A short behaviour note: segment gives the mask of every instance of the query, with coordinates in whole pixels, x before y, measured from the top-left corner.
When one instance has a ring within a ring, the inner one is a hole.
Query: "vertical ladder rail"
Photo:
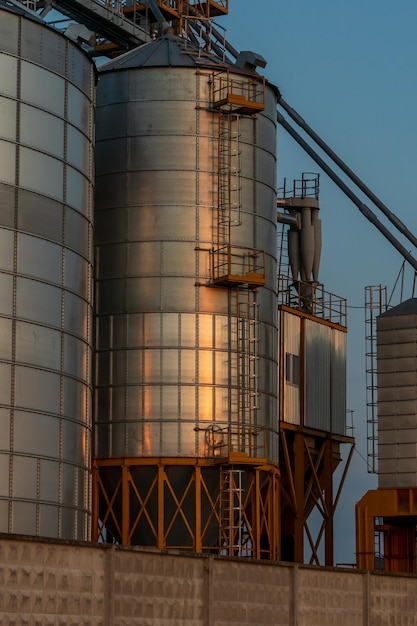
[[[259,372],[259,319],[258,310],[259,306],[256,299],[256,291],[249,289],[237,289],[238,335],[237,339],[238,361],[238,408],[239,450],[253,456],[252,443],[252,427],[256,423],[255,414],[258,408],[259,394],[258,388]]]
[[[221,470],[220,515],[220,532],[219,543],[221,553],[230,556],[242,556],[243,550],[243,470],[229,468]]]
[[[220,264],[228,261],[228,252],[231,242],[231,227],[241,225],[241,169],[239,116],[226,113],[219,113],[218,155],[218,204],[217,237],[218,248],[222,258],[217,260]]]
[[[366,337],[366,382],[367,404],[367,448],[368,472],[373,473],[377,473],[378,467],[378,426],[377,403],[377,374],[376,351],[377,347],[376,324],[376,317],[387,310],[387,287],[377,286],[369,286],[365,288],[365,315]]]

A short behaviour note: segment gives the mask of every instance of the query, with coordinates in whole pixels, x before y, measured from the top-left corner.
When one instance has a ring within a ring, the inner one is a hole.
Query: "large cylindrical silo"
[[[378,432],[378,485],[380,489],[416,488],[417,484],[417,460],[416,456],[417,438],[417,395],[416,372],[417,359],[416,355],[417,337],[416,323],[417,319],[417,298],[411,298],[380,315],[377,319]]]
[[[0,420],[2,434],[0,452],[0,531],[81,540],[89,538],[91,493],[90,486],[91,386],[90,377],[92,345],[91,337],[93,120],[94,72],[90,61],[77,45],[23,10],[7,7],[2,2],[0,9],[0,369]]]
[[[95,421],[95,457],[100,469],[99,517],[121,541],[125,498],[117,488],[122,465],[134,466],[144,479],[129,477],[137,492],[130,504],[129,542],[167,547],[199,544],[191,529],[195,522],[198,493],[210,492],[207,505],[215,518],[219,507],[220,466],[240,470],[246,494],[255,472],[246,468],[268,463],[275,468],[278,462],[276,272],[276,90],[267,85],[261,106],[251,101],[251,93],[264,83],[259,78],[227,65],[169,33],[101,67],[97,94],[96,159],[96,305],[97,347]],[[165,489],[177,494],[162,501],[151,489],[154,480],[161,486],[161,462],[163,467]],[[165,518],[166,535],[156,530],[158,519]],[[189,482],[197,484],[197,494],[183,491]],[[206,544],[219,543],[214,532]],[[148,520],[142,518],[148,502],[154,505],[147,510]],[[177,531],[169,536],[170,518]],[[149,484],[146,493],[139,490],[143,482]],[[241,90],[237,98],[230,95],[236,87]],[[198,476],[190,466],[202,468]]]

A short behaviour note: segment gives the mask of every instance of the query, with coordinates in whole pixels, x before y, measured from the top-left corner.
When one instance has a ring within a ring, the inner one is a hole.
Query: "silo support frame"
[[[377,569],[375,559],[376,555],[375,544],[375,536],[378,531],[376,521],[378,517],[383,520],[382,529],[383,534],[388,528],[388,522],[399,525],[397,539],[401,537],[400,526],[404,527],[408,520],[410,526],[417,527],[417,488],[389,488],[368,491],[356,505],[355,513],[356,521],[356,541],[357,567],[361,569]],[[403,555],[396,553],[395,546],[391,546],[385,541],[385,550],[383,568],[386,571],[407,572],[405,573],[416,572],[416,547],[414,542],[413,547],[409,553]]]
[[[304,563],[305,540],[306,536],[311,552],[310,564],[320,565],[319,549],[323,540],[324,552],[324,565],[333,566],[334,556],[333,550],[334,540],[334,516],[353,453],[353,442],[352,438],[297,427],[281,423],[280,444],[282,462],[280,467],[281,473],[281,492],[287,507],[282,506],[282,537],[288,541],[291,535],[293,545],[286,549],[291,551],[283,556],[287,560],[293,560],[300,563]],[[341,460],[340,443],[350,444],[350,448],[338,486],[334,485],[333,474]],[[312,510],[317,510],[321,518],[320,526],[314,538],[308,522]]]
[[[165,458],[124,459],[96,459],[93,465],[93,540],[100,542],[113,542],[125,545],[145,545],[161,549],[184,549],[198,553],[209,552],[229,555],[228,547],[217,538],[222,536],[220,506],[221,495],[220,482],[221,471],[227,468],[235,469],[236,465],[226,463],[222,465],[219,459]],[[279,560],[280,533],[279,470],[275,465],[258,465],[247,463],[239,466],[245,476],[245,486],[241,515],[242,525],[239,531],[243,543],[233,556],[239,555],[252,558],[274,560]]]

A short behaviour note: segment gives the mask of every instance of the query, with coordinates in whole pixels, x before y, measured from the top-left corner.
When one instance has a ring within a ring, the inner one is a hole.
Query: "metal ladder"
[[[220,503],[220,535],[219,540],[220,554],[230,556],[242,556],[243,546],[242,547],[243,533],[243,470],[229,468],[221,470]]]
[[[248,289],[237,289],[237,322],[238,390],[238,427],[240,431],[241,452],[250,453],[248,449],[251,440],[250,432],[255,421],[255,412],[258,408],[259,394],[258,390],[259,368],[259,327],[257,295],[256,290]]]
[[[239,116],[227,113],[220,113],[219,118],[218,153],[218,240],[219,245],[230,243],[230,227],[240,225],[241,221],[241,162]]]
[[[367,442],[368,472],[373,473],[377,473],[378,467],[378,426],[377,403],[377,365],[376,360],[377,350],[376,317],[387,310],[387,288],[380,285],[365,287],[365,315],[366,337],[366,382],[367,404]]]

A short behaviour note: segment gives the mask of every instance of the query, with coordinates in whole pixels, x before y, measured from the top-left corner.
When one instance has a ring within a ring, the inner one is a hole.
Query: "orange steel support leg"
[[[297,508],[294,527],[294,561],[297,563],[304,563],[304,527],[305,521],[304,504],[305,488],[304,484],[305,480],[305,466],[304,443],[304,437],[302,433],[296,433],[294,441],[294,479]]]
[[[332,455],[333,451],[332,447],[332,443],[329,438],[326,442],[326,448],[324,458],[324,487],[326,511],[327,517],[325,521],[325,565],[329,566],[333,566],[334,562],[334,517],[333,494],[333,480]]]
[[[279,518],[280,511],[279,490],[279,477],[276,472],[272,477],[272,483],[271,506],[269,513],[269,527],[271,530],[271,558],[275,560],[280,559],[280,548],[281,538]]]
[[[202,552],[202,540],[201,517],[201,469],[198,465],[195,469],[195,550],[198,554]]]
[[[375,559],[374,538],[374,517],[370,515],[367,507],[362,498],[362,500],[357,504],[355,513],[356,517],[356,551],[357,567],[360,569],[364,569],[373,570],[375,567],[374,557]]]
[[[356,535],[357,567],[363,569],[375,569],[375,546],[374,542],[375,526],[375,518],[388,518],[390,525],[389,531],[394,535],[392,542],[386,537],[385,548],[388,552],[384,561],[384,570],[389,571],[415,572],[416,568],[415,559],[415,541],[408,541],[400,534],[405,532],[404,527],[413,528],[414,535],[417,522],[417,488],[399,488],[395,489],[379,489],[367,492],[356,506]],[[407,550],[407,554],[399,554],[400,549]]]
[[[130,475],[129,468],[125,465],[123,465],[122,470],[122,519],[121,523],[122,531],[122,541],[123,545],[130,545],[130,538],[129,534],[130,528],[130,505],[129,507],[130,499],[129,495],[130,489],[130,485],[129,481]]]
[[[99,484],[99,472],[98,468],[93,465],[92,472],[92,529],[91,533],[93,542],[99,541],[99,495],[100,491]]]
[[[260,517],[260,500],[259,477],[259,472],[257,469],[255,472],[255,511],[253,532],[255,541],[254,552],[254,556],[257,560],[261,558],[260,549],[260,537],[261,533],[260,528],[261,528]]]
[[[161,549],[165,548],[164,533],[164,481],[165,473],[163,465],[158,465],[158,508],[157,547]]]

